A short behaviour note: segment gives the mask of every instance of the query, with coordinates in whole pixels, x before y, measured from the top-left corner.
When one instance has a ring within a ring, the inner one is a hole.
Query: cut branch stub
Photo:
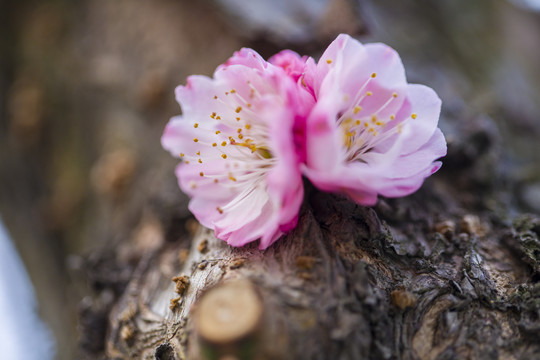
[[[260,322],[263,311],[263,307],[260,299],[250,282],[246,280],[234,280],[215,287],[207,292],[200,300],[196,308],[195,321],[195,325],[199,336],[210,343],[219,344],[228,344],[242,339],[255,332]]]
[[[232,356],[242,358],[246,356],[245,351],[253,350],[263,317],[263,304],[253,285],[247,279],[227,281],[207,291],[201,298],[195,308],[194,317],[195,330],[198,336],[201,349],[208,359],[219,358],[223,356]]]

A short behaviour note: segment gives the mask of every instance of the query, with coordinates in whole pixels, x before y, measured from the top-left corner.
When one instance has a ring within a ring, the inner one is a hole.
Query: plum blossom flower
[[[176,97],[182,108],[183,115],[172,118],[165,129],[162,139],[163,147],[183,159],[176,171],[181,189],[191,197],[189,208],[202,225],[214,229],[216,236],[234,246],[240,246],[260,238],[259,248],[265,249],[282,235],[296,226],[299,210],[303,197],[302,177],[293,135],[293,127],[296,122],[303,123],[314,100],[307,97],[302,97],[297,84],[282,66],[277,66],[265,61],[254,50],[242,49],[217,69],[212,78],[201,76],[189,76],[186,86],[179,86],[176,90]]]
[[[422,184],[425,178],[431,175],[440,168],[441,162],[435,161],[446,154],[446,144],[443,134],[437,127],[441,104],[440,99],[431,88],[421,85],[407,83],[403,66],[398,54],[388,46],[378,43],[364,45],[346,35],[340,35],[326,50],[314,68],[308,69],[301,80],[306,88],[312,88],[316,103],[307,120],[306,127],[306,161],[303,173],[321,190],[344,193],[361,205],[375,205],[378,194],[389,197],[401,197],[415,192]]]

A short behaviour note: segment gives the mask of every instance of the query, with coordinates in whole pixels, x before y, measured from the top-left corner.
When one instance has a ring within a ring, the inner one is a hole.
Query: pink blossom
[[[306,161],[304,172],[313,183],[322,190],[344,193],[361,205],[375,205],[378,194],[389,197],[398,197],[410,194],[418,189],[425,179],[440,168],[442,162],[434,161],[446,154],[446,143],[443,135],[437,127],[441,104],[440,100],[434,91],[426,86],[407,83],[403,66],[399,56],[394,50],[383,44],[362,44],[346,35],[340,35],[325,51],[313,71],[305,74],[304,84],[308,88],[312,88],[316,103],[308,118],[306,126]]]
[[[303,197],[303,188],[298,155],[295,148],[293,128],[297,119],[305,119],[312,103],[301,97],[297,84],[282,67],[273,65],[265,61],[253,50],[243,49],[216,70],[213,78],[202,76],[189,76],[186,86],[179,86],[176,90],[177,101],[182,105],[183,115],[172,118],[164,131],[161,144],[174,155],[184,159],[176,171],[181,189],[192,198],[188,208],[204,226],[214,229],[216,236],[234,246],[240,246],[260,238],[259,248],[265,249],[282,235],[296,226],[299,210]]]

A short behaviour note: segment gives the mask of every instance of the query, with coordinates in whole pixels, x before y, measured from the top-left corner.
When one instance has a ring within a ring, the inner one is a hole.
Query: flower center
[[[382,116],[381,113],[388,113],[388,108],[398,97],[398,93],[394,92],[389,95],[378,94],[376,90],[366,90],[369,84],[378,75],[373,72],[352,98],[353,100],[346,110],[338,115],[337,123],[342,132],[343,140],[343,147],[347,161],[363,161],[362,155],[372,150],[376,145],[394,135],[402,132],[404,119],[397,119],[393,114]],[[373,108],[374,101],[383,103],[372,111],[366,111],[365,108]],[[349,101],[350,95],[344,94],[344,101]],[[417,114],[411,114],[411,119],[416,119]]]
[[[257,88],[248,80],[247,85],[241,90],[231,89],[219,95],[215,95],[212,100],[216,102],[216,111],[209,111],[209,118],[199,123],[194,123],[193,127],[200,136],[193,139],[198,146],[195,154],[180,154],[186,164],[193,166],[200,166],[200,179],[189,184],[193,189],[200,185],[212,182],[239,192],[243,196],[249,195],[244,188],[254,188],[263,182],[264,176],[270,167],[274,166],[276,161],[270,149],[268,138],[268,128],[265,121],[256,112],[257,103],[261,96]],[[218,209],[224,211],[225,207]]]

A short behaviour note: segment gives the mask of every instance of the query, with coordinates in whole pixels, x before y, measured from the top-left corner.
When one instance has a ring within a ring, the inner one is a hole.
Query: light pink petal
[[[387,176],[390,178],[395,178],[412,176],[420,172],[429,167],[432,162],[446,155],[447,148],[445,139],[440,129],[437,128],[431,139],[415,152],[402,156],[396,160]]]
[[[406,85],[406,80],[405,71],[401,59],[396,51],[390,47],[381,43],[365,44],[365,50],[367,53],[366,67],[372,72],[376,73],[376,80],[382,87],[391,88]]]
[[[411,127],[411,134],[407,142],[407,148],[403,150],[406,154],[417,150],[427,142],[432,136],[437,128],[438,121],[441,107],[441,100],[433,90],[427,86],[415,84],[408,85],[408,99],[410,103],[410,112],[416,115],[416,119],[410,118],[408,121]],[[412,115],[408,114],[409,118]]]
[[[254,189],[245,189],[248,191],[248,195],[241,199],[237,197],[227,204],[222,207],[224,212],[214,223],[217,238],[227,239],[231,233],[235,232],[242,228],[251,226],[251,222],[256,221],[259,217],[262,211],[262,209],[268,201],[268,195],[264,189],[259,187]],[[253,238],[248,241],[254,240]]]
[[[242,49],[234,53],[232,57],[228,59],[225,63],[217,68],[217,71],[220,71],[232,65],[241,65],[248,68],[263,70],[267,67],[268,63],[255,51],[251,49],[247,48],[242,48]]]

